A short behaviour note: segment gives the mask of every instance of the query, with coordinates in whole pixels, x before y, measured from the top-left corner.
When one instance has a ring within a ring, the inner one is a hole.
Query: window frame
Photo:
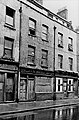
[[[69,70],[73,71],[73,58],[69,57]]]
[[[58,54],[58,67],[59,69],[63,69],[63,55]]]
[[[28,45],[28,60],[27,64],[34,65],[35,65],[35,52],[35,47],[30,45]],[[33,50],[31,51],[30,52],[33,52],[34,54],[34,55],[31,55],[29,54],[29,49]],[[30,62],[29,60],[29,56],[31,59],[34,59],[34,62]]]
[[[41,66],[44,67],[48,67],[48,50],[46,50],[42,49],[41,60]],[[46,63],[46,65],[44,64],[43,63],[44,60]],[[46,56],[46,57],[45,58],[45,56]]]
[[[63,47],[63,34],[59,32],[58,33],[58,47],[64,48]]]
[[[15,27],[15,10],[12,8],[9,7],[9,6],[6,6],[6,16],[5,16],[5,22],[8,25],[12,27]],[[7,19],[14,19],[12,20],[13,21],[13,24],[10,23],[8,22],[7,22]],[[13,12],[12,16],[10,15],[10,13],[12,13]],[[9,11],[9,12],[8,11]],[[8,13],[7,13],[8,12]],[[9,14],[8,14],[9,13]]]
[[[47,41],[48,41],[48,26],[44,24],[42,24],[42,40]],[[46,30],[46,32],[43,31],[43,28],[47,29]],[[43,38],[43,35],[46,36],[46,39]]]
[[[56,92],[63,92],[63,79],[61,78],[56,78]],[[59,81],[60,81],[60,82],[59,83]]]
[[[68,79],[68,92],[73,92],[73,79]],[[70,82],[72,83],[69,83]]]
[[[8,37],[4,37],[4,52],[3,57],[7,58],[11,58],[12,60],[13,56],[13,49],[14,39]],[[12,45],[12,47],[11,48],[5,45],[5,41],[10,41]],[[5,54],[5,51],[8,50],[12,53],[11,54],[10,56]]]
[[[29,18],[29,35],[34,37],[35,35],[36,37],[36,20],[35,20],[31,18]],[[30,22],[33,22],[34,24],[34,28],[30,26]],[[34,34],[30,33],[33,32],[34,32]]]
[[[68,49],[69,51],[73,51],[73,38],[69,37],[68,38],[69,42],[68,45]]]

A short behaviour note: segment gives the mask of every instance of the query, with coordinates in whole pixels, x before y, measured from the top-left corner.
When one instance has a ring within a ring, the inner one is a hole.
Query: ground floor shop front
[[[60,99],[71,98],[78,97],[78,78],[77,73],[75,73],[63,72],[63,74],[60,70],[60,74],[58,70],[55,75],[56,76],[53,76],[53,72],[51,71],[39,70],[27,68],[28,69],[24,68],[22,68],[21,67],[20,72],[19,91],[18,89],[19,93],[19,100],[22,101],[43,100],[49,100],[53,99],[53,95],[56,95],[56,99]],[[54,80],[55,78],[55,82],[53,82]],[[54,92],[54,88],[55,86],[55,90]]]
[[[0,103],[8,102],[12,102],[16,101],[17,97],[17,87],[18,73],[18,63],[16,63],[12,61],[10,61],[0,60]]]

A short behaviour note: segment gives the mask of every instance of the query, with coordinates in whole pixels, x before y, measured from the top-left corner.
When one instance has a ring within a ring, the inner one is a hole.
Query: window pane
[[[47,34],[42,33],[42,38],[43,40],[47,40]]]
[[[28,55],[34,56],[34,48],[29,47],[28,50]]]
[[[4,73],[0,73],[0,81],[3,82],[4,82]]]
[[[35,58],[31,56],[28,56],[28,62],[29,62],[34,64],[35,62]]]
[[[14,99],[14,76],[13,76],[9,74],[7,76],[6,83],[5,81],[6,85],[5,83],[6,91],[6,100],[9,101],[13,101]]]
[[[35,28],[35,22],[33,20],[29,20],[29,27],[33,28],[34,30]]]
[[[12,25],[13,27],[14,22],[12,17],[6,15],[6,23]]]
[[[58,55],[58,67],[62,69],[62,66],[63,62],[62,64],[63,60],[63,56],[62,55]]]
[[[46,26],[42,26],[42,32],[47,34],[47,27]]]
[[[12,48],[13,41],[7,40],[5,38],[5,47],[13,49]]]
[[[9,17],[13,17],[14,13],[14,10],[8,7],[6,7],[6,15],[11,16]]]
[[[8,49],[5,49],[4,54],[6,57],[12,57],[12,51]]]

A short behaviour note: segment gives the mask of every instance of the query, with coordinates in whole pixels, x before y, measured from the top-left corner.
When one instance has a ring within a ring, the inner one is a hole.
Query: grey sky
[[[47,8],[51,10],[52,12],[57,13],[58,11],[58,9],[60,9],[64,7],[66,7],[68,10],[68,21],[72,21],[73,28],[74,27],[79,26],[79,0],[43,0],[43,5]]]

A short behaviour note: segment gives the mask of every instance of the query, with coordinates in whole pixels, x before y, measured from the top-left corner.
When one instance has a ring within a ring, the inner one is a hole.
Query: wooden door
[[[34,84],[34,78],[30,78],[29,80],[28,78],[28,100],[34,100],[35,99],[35,95]]]

